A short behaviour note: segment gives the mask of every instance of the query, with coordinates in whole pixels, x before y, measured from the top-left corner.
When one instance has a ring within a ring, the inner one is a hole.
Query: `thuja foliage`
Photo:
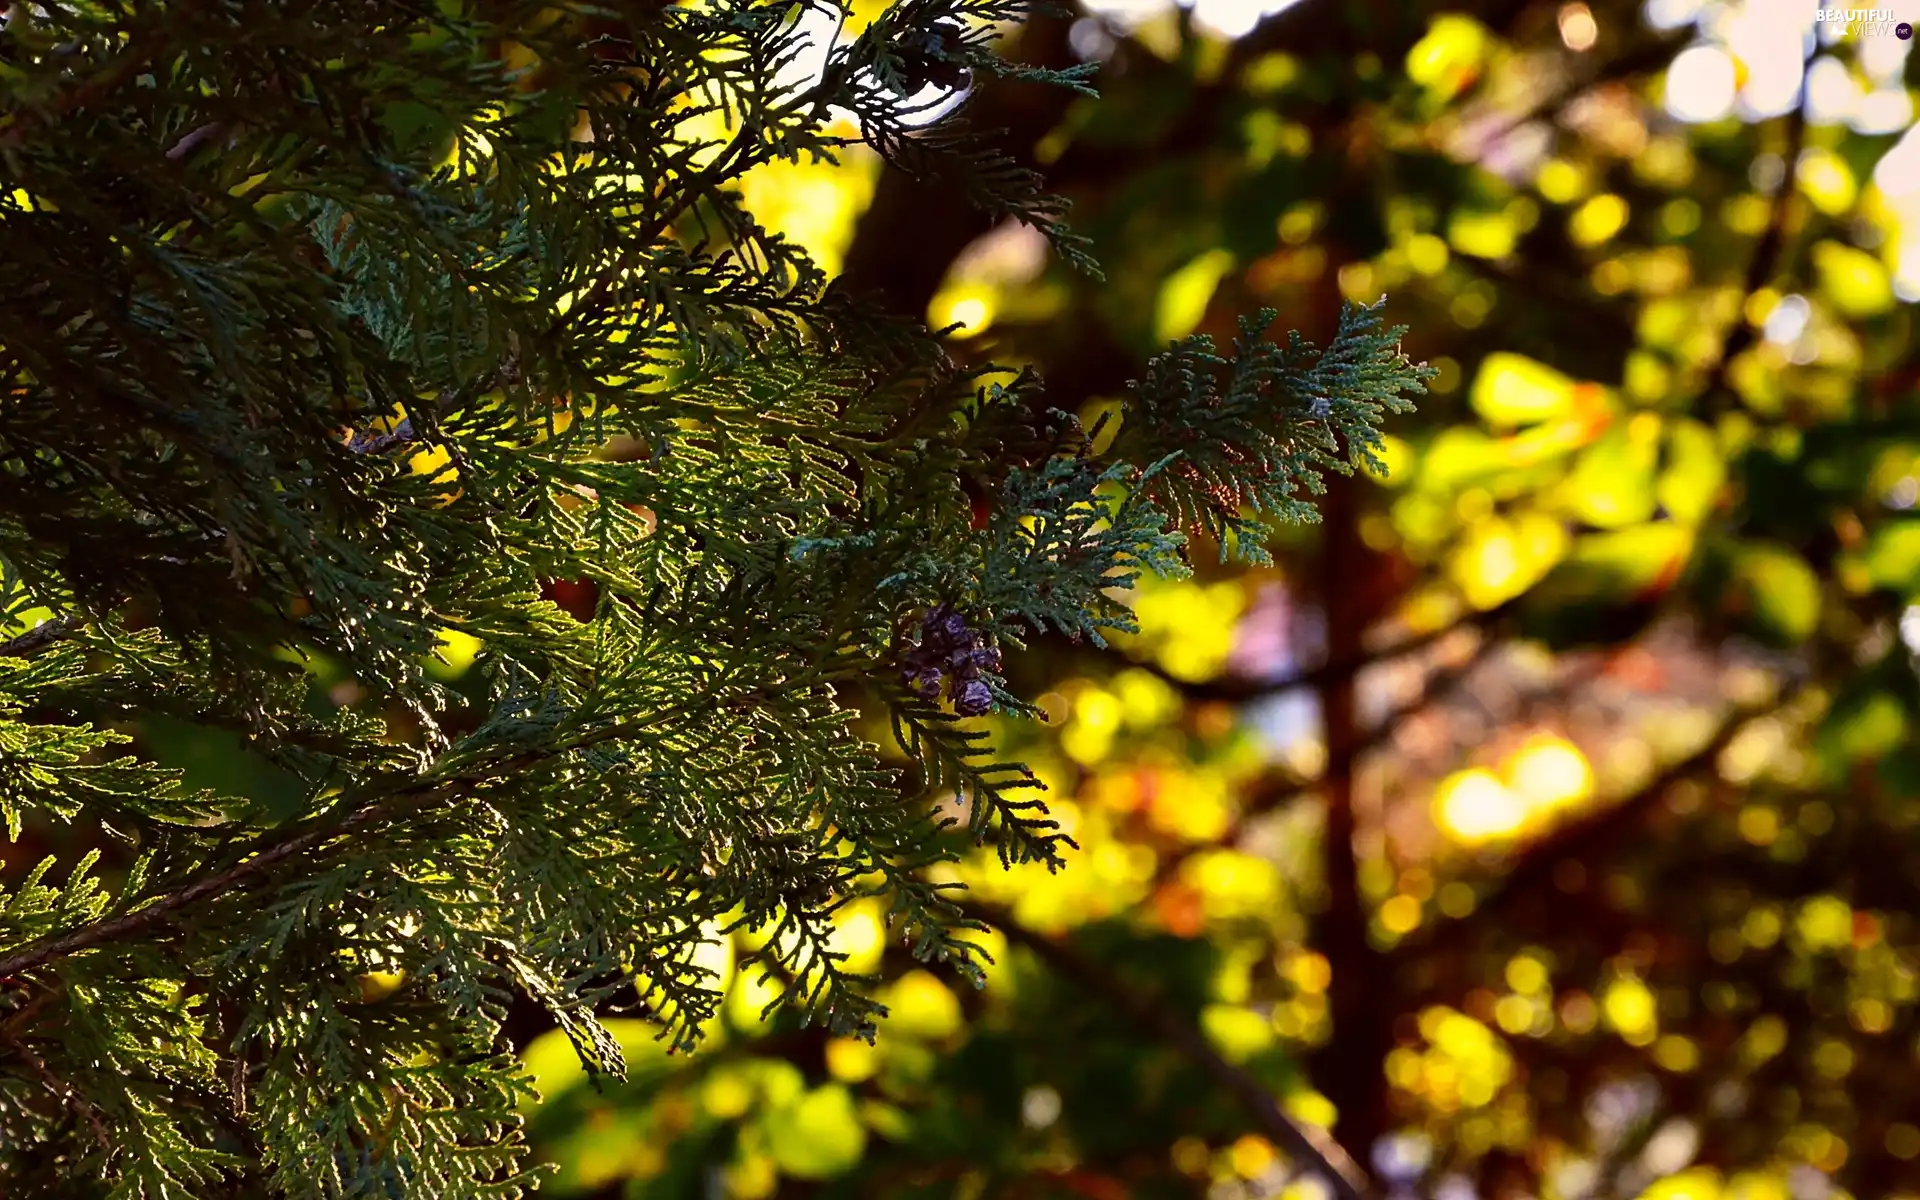
[[[593,1072],[620,1073],[620,1052],[595,1015],[638,1011],[689,1047],[719,999],[693,957],[702,940],[744,924],[770,934],[761,963],[795,1006],[845,1032],[870,1033],[880,1012],[829,949],[830,913],[853,895],[890,896],[894,935],[977,979],[964,913],[924,870],[962,845],[930,800],[953,793],[1007,861],[1059,864],[1067,845],[1021,766],[999,762],[969,714],[1033,711],[1003,688],[999,652],[1042,630],[1095,639],[1129,621],[1120,593],[1144,571],[1179,572],[1186,531],[1256,554],[1261,518],[1302,519],[1323,471],[1370,463],[1382,414],[1403,409],[1423,377],[1372,308],[1351,309],[1330,348],[1260,342],[1256,319],[1229,356],[1199,338],[1172,349],[1130,393],[1115,429],[1087,429],[1046,405],[1031,375],[957,366],[934,333],[862,307],[742,205],[738,180],[769,160],[830,157],[860,139],[889,161],[1044,231],[1066,260],[1091,268],[1038,181],[955,115],[928,122],[926,106],[982,77],[1022,72],[990,50],[1026,0],[904,0],[826,52],[798,37],[801,5],[738,0],[587,7],[505,0],[180,0],[124,4],[46,0],[10,5],[0,43],[0,580],[11,640],[0,646],[0,806],[12,844],[36,827],[98,852],[7,867],[0,903],[0,1163],[6,1195],[516,1196],[532,1185],[514,1117],[525,1088],[499,1029],[516,995],[545,1005]],[[196,787],[127,748],[129,730],[158,717],[227,733],[302,788],[296,807]],[[380,706],[327,704],[313,684],[316,661],[349,673]],[[902,775],[862,733],[880,713],[916,767]],[[433,664],[450,640],[484,647],[458,686]],[[590,613],[541,599],[554,580],[590,583]]]

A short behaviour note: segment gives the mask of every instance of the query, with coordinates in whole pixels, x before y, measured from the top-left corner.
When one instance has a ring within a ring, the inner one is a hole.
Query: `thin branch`
[[[1453,694],[1495,650],[1507,644],[1493,637],[1483,638],[1465,662],[1433,672],[1425,682],[1420,694],[1392,709],[1369,728],[1352,749],[1356,758],[1370,753],[1390,739],[1403,722]],[[1234,845],[1252,822],[1321,787],[1321,778],[1291,780],[1288,784],[1260,792],[1217,839],[1195,844],[1163,858],[1154,880],[1156,886],[1169,880],[1192,855],[1222,845]],[[1442,636],[1463,626],[1455,625],[1442,632]],[[1401,652],[1412,652],[1412,646]]]
[[[82,619],[76,614],[66,614],[48,620],[0,645],[0,658],[25,658],[33,655],[78,631],[83,625]]]
[[[92,106],[147,69],[166,41],[162,36],[135,38],[120,56],[77,86],[58,96],[45,106],[22,110],[11,123],[0,128],[0,151],[16,150],[33,135],[59,119]],[[176,22],[186,13],[174,13],[170,20]]]
[[[225,894],[269,871],[274,866],[331,840],[377,822],[388,813],[384,806],[370,805],[355,812],[336,825],[311,828],[268,847],[240,863],[164,895],[149,904],[123,916],[91,923],[63,936],[45,939],[0,959],[0,978],[9,978],[106,943],[141,934],[171,921],[173,914],[200,901]]]
[[[1347,1152],[1318,1128],[1298,1123],[1283,1110],[1264,1084],[1220,1055],[1200,1031],[1159,999],[1128,985],[1066,941],[1044,935],[1018,922],[1008,911],[971,901],[966,908],[1006,936],[1010,942],[1025,946],[1065,978],[1081,987],[1090,997],[1115,1005],[1146,1033],[1168,1045],[1205,1072],[1238,1101],[1262,1132],[1288,1155],[1322,1174],[1339,1200],[1377,1200],[1379,1194],[1366,1174]]]
[[[1674,786],[1714,767],[1719,756],[1751,722],[1778,714],[1799,695],[1805,683],[1794,679],[1769,703],[1734,708],[1701,747],[1666,768],[1636,792],[1558,830],[1525,847],[1518,862],[1503,874],[1465,919],[1424,926],[1398,943],[1388,956],[1401,964],[1426,955],[1496,921],[1499,913],[1548,881],[1562,861],[1595,858],[1598,847],[1637,826]]]
[[[1783,157],[1783,176],[1773,202],[1768,223],[1756,245],[1742,283],[1742,305],[1698,394],[1709,414],[1724,403],[1724,395],[1733,360],[1759,340],[1758,328],[1744,313],[1752,298],[1767,286],[1780,266],[1786,240],[1786,226],[1795,202],[1798,161],[1804,148],[1807,125],[1807,87],[1803,81],[1800,101],[1787,117],[1787,144]]]
[[[228,129],[224,122],[215,121],[204,124],[187,133],[166,152],[167,158],[174,161],[180,161],[189,157],[209,141],[222,135]]]
[[[39,1056],[21,1039],[11,1034],[0,1036],[0,1044],[4,1044],[28,1069],[42,1088],[86,1122],[95,1140],[103,1150],[111,1150],[113,1142],[99,1116],[91,1105],[76,1089],[56,1076]]]
[[[1526,111],[1513,117],[1496,129],[1476,138],[1484,146],[1506,138],[1535,121],[1557,122],[1573,104],[1594,90],[1664,66],[1676,53],[1687,45],[1692,35],[1690,30],[1683,36],[1669,35],[1625,51],[1590,73],[1566,81]]]
[[[1465,629],[1485,629],[1498,623],[1518,609],[1517,599],[1471,614],[1441,628],[1414,635],[1382,649],[1301,669],[1270,680],[1231,677],[1199,682],[1186,681],[1171,675],[1151,661],[1130,664],[1162,678],[1189,700],[1243,702],[1265,699],[1295,690],[1318,687],[1330,680],[1351,676],[1370,667],[1418,653]]]
[[[174,923],[179,911],[253,884],[278,865],[334,841],[394,821],[437,798],[444,798],[487,781],[501,779],[535,764],[645,731],[670,717],[684,715],[715,700],[710,696],[602,727],[580,736],[531,750],[493,746],[464,762],[443,762],[441,773],[422,776],[397,787],[369,789],[367,794],[347,798],[300,826],[265,834],[239,862],[162,895],[133,912],[92,922],[65,934],[42,938],[0,959],[0,980],[7,980],[62,958]],[[759,691],[751,691],[719,703],[738,705],[766,698]]]

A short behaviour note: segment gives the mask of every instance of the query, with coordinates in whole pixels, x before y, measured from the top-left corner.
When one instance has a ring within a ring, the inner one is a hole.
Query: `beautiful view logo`
[[[1816,23],[1843,26],[1842,33],[1857,36],[1895,36],[1903,41],[1912,38],[1913,28],[1910,23],[1898,19],[1893,9],[1830,9],[1822,7],[1815,11]]]

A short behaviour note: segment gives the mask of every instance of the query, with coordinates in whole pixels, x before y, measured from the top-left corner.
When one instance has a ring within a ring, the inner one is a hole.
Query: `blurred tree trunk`
[[[1369,941],[1370,914],[1361,884],[1354,770],[1365,742],[1356,707],[1357,668],[1329,673],[1318,689],[1326,754],[1321,790],[1326,808],[1322,850],[1327,905],[1316,924],[1316,940],[1331,969],[1328,1001],[1333,1033],[1309,1062],[1313,1084],[1338,1110],[1334,1138],[1364,1165],[1369,1164],[1371,1146],[1384,1133],[1388,1116],[1384,1061],[1393,1044],[1391,996],[1382,976],[1384,963]],[[1319,587],[1326,628],[1327,662],[1361,663],[1366,632],[1391,599],[1379,585],[1382,564],[1360,538],[1359,527],[1367,481],[1363,476],[1332,476],[1324,499]],[[1344,257],[1330,244],[1327,262],[1302,329],[1321,345],[1330,343],[1342,300],[1337,279]]]

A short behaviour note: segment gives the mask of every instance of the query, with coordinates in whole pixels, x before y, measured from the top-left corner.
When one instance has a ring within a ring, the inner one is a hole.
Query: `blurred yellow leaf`
[[[839,1080],[850,1083],[861,1082],[873,1075],[878,1065],[878,1051],[874,1046],[859,1038],[834,1038],[826,1047],[825,1058],[829,1073]]]
[[[1816,148],[1805,151],[1800,159],[1796,176],[1799,190],[1822,212],[1829,216],[1841,216],[1852,208],[1858,195],[1857,181],[1844,160],[1830,150]]]
[[[1691,530],[1674,522],[1657,521],[1633,527],[1575,538],[1567,555],[1531,593],[1542,605],[1590,602],[1616,603],[1653,597],[1677,578],[1691,552],[1694,538]]]
[[[1203,896],[1208,915],[1217,918],[1256,916],[1273,908],[1282,898],[1282,882],[1278,869],[1266,860],[1231,849],[1216,849],[1197,854],[1184,865],[1181,878]]]
[[[407,977],[405,972],[386,972],[382,971],[363,974],[356,977],[360,1002],[365,1003],[375,1003],[392,995],[405,985]]]
[[[1670,421],[1667,428],[1666,463],[1656,483],[1655,495],[1659,503],[1676,521],[1697,526],[1713,510],[1725,481],[1727,463],[1713,434],[1703,423],[1688,419]]]
[[[1201,1014],[1201,1029],[1224,1057],[1235,1063],[1243,1063],[1272,1044],[1274,1033],[1270,1020],[1251,1009],[1237,1005],[1217,1004],[1208,1006]]]
[[[768,1152],[781,1171],[796,1178],[816,1180],[838,1176],[858,1163],[865,1150],[867,1134],[849,1090],[838,1084],[829,1084],[808,1092],[796,1102],[764,1114],[760,1122]]]
[[[1219,283],[1234,267],[1233,255],[1225,249],[1215,249],[1202,254],[1174,272],[1163,284],[1157,302],[1155,317],[1155,336],[1162,342],[1178,339],[1192,332],[1200,323]]]
[[[482,647],[480,640],[456,630],[444,629],[437,634],[439,643],[435,659],[429,663],[429,671],[442,678],[457,678],[469,668]]]
[[[1880,757],[1904,743],[1909,725],[1906,709],[1896,697],[1885,691],[1875,691],[1846,697],[1835,706],[1819,735],[1819,743],[1825,752],[1844,762]]]
[[[1821,587],[1819,579],[1803,559],[1786,548],[1758,545],[1745,547],[1737,560],[1736,575],[1744,592],[1744,600],[1759,632],[1775,641],[1791,645],[1802,643],[1813,634],[1820,617]]]
[[[1474,383],[1469,400],[1475,410],[1494,428],[1507,428],[1544,421],[1568,415],[1573,409],[1576,382],[1556,370],[1526,357],[1502,351],[1490,354],[1483,363]]]
[[[1453,213],[1448,224],[1448,240],[1453,248],[1464,254],[1485,259],[1500,259],[1512,253],[1520,233],[1518,222],[1508,212],[1491,212],[1460,209]]]
[[[928,322],[932,329],[952,329],[948,336],[957,339],[971,338],[983,333],[993,324],[998,306],[997,289],[985,284],[967,283],[942,291],[929,304]]]
[[[1568,510],[1583,523],[1602,529],[1616,529],[1645,522],[1653,515],[1656,506],[1654,474],[1658,456],[1658,443],[1643,436],[1631,424],[1611,429],[1581,453],[1566,484],[1564,494]]]
[[[1815,244],[1811,253],[1822,293],[1846,316],[1857,319],[1875,316],[1890,311],[1896,301],[1887,269],[1877,257],[1859,249],[1829,240]]]
[[[1865,554],[1865,565],[1872,584],[1885,588],[1907,590],[1920,583],[1920,521],[1905,520],[1888,523],[1875,530]]]
[[[1408,78],[1430,90],[1437,99],[1450,98],[1473,81],[1492,39],[1486,28],[1471,18],[1455,14],[1444,14],[1435,18],[1428,32],[1407,54],[1406,71]]]
[[[1454,426],[1443,431],[1435,438],[1422,459],[1420,481],[1423,491],[1445,494],[1457,491],[1483,479],[1500,473],[1509,468],[1509,455],[1503,442],[1478,430],[1462,426]]]
[[[903,976],[886,989],[883,1002],[889,1010],[884,1026],[890,1034],[938,1040],[958,1031],[963,1021],[958,1000],[943,982],[927,971],[917,969]]]
[[[840,968],[854,974],[870,974],[878,968],[886,942],[885,902],[875,898],[868,898],[843,907],[835,914],[832,941],[834,951],[848,955]]]
[[[799,244],[828,275],[837,273],[853,234],[855,221],[868,204],[879,171],[879,157],[862,146],[839,151],[840,163],[774,161],[755,168],[740,181],[741,195],[747,207],[767,229]]]
[[[755,1093],[753,1082],[746,1071],[734,1066],[723,1066],[715,1070],[700,1089],[701,1103],[707,1113],[722,1120],[730,1120],[745,1114],[753,1104]]]
[[[1625,225],[1631,212],[1626,201],[1618,195],[1607,193],[1590,198],[1577,209],[1569,220],[1569,235],[1579,245],[1594,246],[1613,238]]]
[[[1542,513],[1527,513],[1512,521],[1496,517],[1477,521],[1449,563],[1449,575],[1470,604],[1484,612],[1520,594],[1546,574],[1565,550],[1568,541],[1563,523]]]

